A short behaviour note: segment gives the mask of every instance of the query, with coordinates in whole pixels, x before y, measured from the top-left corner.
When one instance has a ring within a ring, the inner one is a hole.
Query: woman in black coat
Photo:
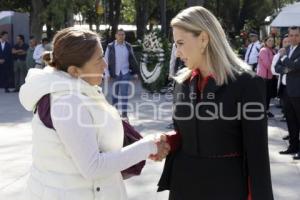
[[[159,191],[170,190],[169,200],[273,200],[268,149],[267,124],[265,109],[265,85],[263,80],[250,72],[249,67],[238,58],[229,46],[225,34],[216,18],[205,8],[198,6],[185,9],[172,20],[173,33],[177,48],[177,54],[188,68],[181,69],[175,78],[176,82],[174,93],[174,111],[173,118],[175,129],[173,133],[168,135],[168,141],[171,147],[171,152],[167,157],[163,173],[159,183]]]

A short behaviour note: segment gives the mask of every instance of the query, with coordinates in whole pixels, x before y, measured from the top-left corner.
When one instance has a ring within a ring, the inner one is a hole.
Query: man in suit
[[[6,93],[10,92],[8,88],[9,88],[9,71],[12,64],[12,50],[10,44],[6,41],[8,41],[8,32],[4,31],[2,31],[0,35],[0,77],[1,75],[0,80],[2,80],[2,84],[4,88]]]
[[[279,50],[280,58],[275,67],[275,71],[281,74],[286,74],[286,83],[287,99],[285,103],[285,109],[286,115],[289,134],[290,138],[289,139],[289,146],[287,150],[279,152],[282,154],[294,154],[298,152],[298,155],[295,156],[294,159],[300,159],[299,144],[300,120],[300,88],[299,90],[300,82],[300,27],[290,27],[289,30],[289,36],[291,44],[288,48],[283,48]]]

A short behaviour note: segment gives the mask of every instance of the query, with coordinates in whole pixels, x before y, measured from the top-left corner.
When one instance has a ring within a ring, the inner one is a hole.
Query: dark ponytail
[[[94,54],[97,47],[101,45],[100,41],[100,37],[95,33],[91,31],[73,27],[69,27],[61,30],[57,32],[53,39],[53,52],[45,52],[42,58],[48,65],[60,70],[67,72],[69,66],[75,66],[81,68]]]
[[[51,51],[48,51],[44,52],[44,53],[42,57],[43,61],[48,65],[52,67],[56,67],[55,63],[52,61],[55,59],[52,58],[51,60],[51,55],[49,55],[53,53]]]

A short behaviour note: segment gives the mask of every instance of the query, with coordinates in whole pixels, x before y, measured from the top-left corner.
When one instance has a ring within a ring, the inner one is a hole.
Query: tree
[[[145,32],[149,17],[149,1],[145,1],[135,0],[136,16],[137,35],[138,40],[139,39],[142,39],[145,33]]]
[[[166,20],[166,0],[159,0],[160,14],[161,30],[163,35],[166,36],[167,30],[166,25],[167,27]]]
[[[206,0],[187,0],[187,5],[188,7],[193,6],[198,6],[196,5],[200,6],[204,5],[205,1]]]
[[[111,35],[110,33],[111,40],[113,39],[115,34],[116,34],[118,27],[120,19],[120,14],[121,0],[109,0],[109,24],[111,28]]]
[[[74,13],[74,4],[75,0],[51,0],[48,6],[47,7],[45,14],[44,19],[46,19],[47,31],[47,37],[52,38],[54,33],[63,28],[69,27],[74,25],[74,19],[73,21]]]
[[[31,2],[30,21],[31,29],[31,33],[38,41],[41,39],[43,30],[44,19],[44,13],[46,9],[46,3],[42,0],[32,0]]]
[[[135,19],[137,11],[136,8],[136,4],[137,0],[122,0],[121,5],[120,21],[122,21],[122,23],[126,23],[133,24],[135,23]],[[139,1],[139,2],[143,3],[147,3],[145,2]]]

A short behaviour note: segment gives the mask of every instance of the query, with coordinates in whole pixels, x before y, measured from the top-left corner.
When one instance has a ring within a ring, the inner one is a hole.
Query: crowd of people
[[[300,65],[299,61],[300,57],[300,27],[290,27],[287,34],[282,37],[279,46],[275,46],[274,37],[272,36],[267,36],[261,44],[256,33],[252,31],[249,35],[251,43],[248,45],[244,60],[246,62],[252,67],[252,70],[256,72],[258,76],[262,77],[265,81],[266,89],[266,109],[268,117],[271,118],[275,115],[269,111],[271,99],[277,97],[280,99],[278,107],[282,108],[283,118],[281,121],[286,121],[289,134],[282,139],[289,140],[289,146],[287,150],[279,152],[281,154],[298,154],[292,158],[298,160],[300,159],[299,144],[300,120],[300,92],[299,88],[300,84],[300,72],[299,74]]]
[[[51,49],[48,38],[43,38],[40,45],[37,39],[32,36],[29,40],[29,45],[25,40],[24,35],[20,34],[15,38],[15,44],[13,45],[9,43],[9,37],[8,32],[2,31],[0,34],[0,41],[1,45],[0,54],[0,84],[4,89],[5,93],[14,92],[19,92],[20,86],[25,83],[25,78],[29,69],[36,67],[44,68],[45,63],[42,63],[42,56],[45,51]],[[10,90],[11,87],[14,87],[14,89]]]

